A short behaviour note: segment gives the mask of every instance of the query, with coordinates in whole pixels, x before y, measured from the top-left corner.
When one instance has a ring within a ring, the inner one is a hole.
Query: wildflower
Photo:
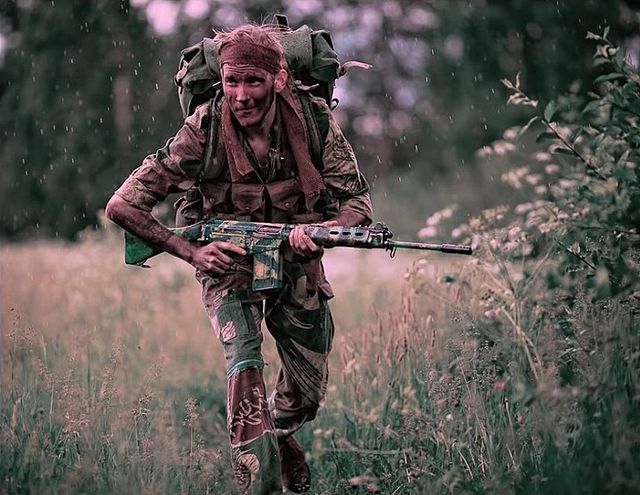
[[[428,226],[430,227],[425,227],[419,230],[418,233],[418,237],[423,238],[435,237],[436,236],[438,232],[437,228],[433,226]]]
[[[147,417],[150,412],[150,404],[153,397],[150,392],[145,392],[138,400],[138,407],[131,410],[131,414],[135,420],[137,420],[142,417]]]
[[[452,218],[455,206],[451,206],[435,212],[427,219],[425,223],[427,227],[436,227],[441,221],[443,219]]]
[[[516,150],[516,146],[512,143],[504,141],[496,141],[498,142],[494,143],[493,148],[494,152],[499,156],[505,155],[508,152]]]
[[[497,222],[504,219],[504,215],[509,209],[507,206],[501,205],[494,208],[486,209],[482,212],[484,217],[489,221]]]
[[[515,251],[518,246],[518,242],[512,241],[508,241],[502,245],[502,252],[506,254],[513,253],[511,252]]]
[[[481,158],[484,157],[491,155],[493,152],[492,148],[488,146],[484,146],[477,151],[476,150],[476,155]]]
[[[508,238],[511,240],[515,240],[519,238],[522,232],[522,229],[518,226],[514,226],[516,227],[511,228],[508,233]]]
[[[518,129],[520,128],[512,127],[508,129],[503,133],[503,138],[506,140],[510,140],[517,138],[518,134]]]
[[[518,205],[514,208],[515,213],[520,215],[529,211],[533,208],[533,204],[530,202],[526,202],[528,203],[522,203]]]
[[[376,483],[377,479],[369,476],[357,476],[352,478],[348,481],[350,487],[355,488],[362,486],[366,489],[367,493],[375,494],[380,493],[380,489],[377,487]]]
[[[505,381],[499,380],[494,383],[494,391],[497,392],[505,392],[507,388],[507,384]]]
[[[510,170],[506,172],[501,175],[501,180],[516,189],[520,189],[522,186],[522,182],[523,177],[527,175],[529,171],[528,166],[524,166],[514,169]]]
[[[482,221],[479,218],[475,217],[469,221],[469,226],[472,230],[476,231],[481,229],[483,225]]]
[[[556,229],[555,228],[556,223],[554,222],[543,222],[538,225],[538,230],[542,233],[547,233],[552,231]]]
[[[495,318],[498,314],[498,310],[496,309],[490,309],[484,312],[484,316],[490,319],[491,319]]]
[[[551,154],[546,152],[537,152],[534,157],[536,161],[541,162],[547,161],[551,160]]]
[[[567,139],[571,136],[572,132],[572,130],[570,127],[558,125],[557,123],[553,122],[550,124],[552,129],[559,134],[562,138]]]
[[[561,179],[558,181],[558,185],[563,189],[570,189],[574,188],[577,184],[577,181],[568,179]]]
[[[194,428],[197,424],[198,419],[200,418],[200,414],[197,408],[197,401],[193,397],[189,397],[185,404],[186,415],[185,424],[191,428]]]
[[[147,459],[153,456],[154,451],[155,447],[155,441],[151,438],[146,437],[141,440],[140,445],[140,454],[143,459]]]
[[[529,184],[534,186],[539,184],[542,179],[542,175],[540,174],[530,174],[525,176],[525,181]]]
[[[451,218],[455,209],[455,207],[448,207],[441,210],[441,212],[442,218]]]
[[[535,187],[534,191],[536,192],[534,193],[541,195],[546,193],[548,189],[547,190],[547,186],[543,185],[538,185],[540,186]]]

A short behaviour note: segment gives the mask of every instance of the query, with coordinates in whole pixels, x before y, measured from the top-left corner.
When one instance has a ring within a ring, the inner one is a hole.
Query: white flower
[[[427,238],[434,237],[436,236],[438,232],[436,227],[434,226],[428,226],[423,228],[418,231],[418,237],[423,238]]]
[[[503,134],[503,138],[506,140],[511,140],[517,138],[518,134],[519,128],[514,127],[507,129]]]
[[[493,154],[493,149],[489,146],[484,146],[475,152],[478,157],[485,157],[490,155]]]
[[[523,203],[516,206],[514,210],[516,214],[523,214],[529,211],[533,208],[533,204],[529,202],[525,203]]]
[[[500,156],[505,155],[507,152],[512,151],[516,149],[516,146],[512,143],[504,141],[498,141],[493,145],[493,149],[496,154]]]
[[[518,239],[522,231],[521,227],[516,226],[512,228],[511,228],[508,233],[508,237],[510,240],[514,240]]]
[[[563,189],[569,189],[573,188],[577,185],[577,181],[573,180],[565,179],[561,179],[558,181],[558,185]]]
[[[536,194],[537,194],[541,195],[546,193],[547,191],[547,186],[543,185],[537,185],[534,190]]]
[[[454,208],[452,207],[448,207],[440,211],[441,212],[442,218],[451,218],[453,214],[454,210]]]
[[[537,152],[535,155],[535,159],[540,162],[549,161],[551,158],[551,154],[546,152]]]
[[[535,185],[539,184],[542,179],[542,175],[538,174],[530,174],[524,177],[527,183],[531,185]]]

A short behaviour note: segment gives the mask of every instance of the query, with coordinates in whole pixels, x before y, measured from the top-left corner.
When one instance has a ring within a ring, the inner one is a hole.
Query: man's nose
[[[239,84],[236,91],[235,97],[236,101],[243,102],[248,100],[249,98],[248,94],[244,85],[245,84]]]

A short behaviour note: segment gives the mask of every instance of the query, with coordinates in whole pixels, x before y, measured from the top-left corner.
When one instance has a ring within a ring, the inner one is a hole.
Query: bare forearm
[[[136,235],[142,239],[175,256],[189,263],[192,262],[194,252],[196,248],[191,242],[177,236],[157,221],[151,213],[140,209],[133,206],[115,194],[109,202],[105,210],[107,217],[124,229]]]
[[[345,227],[352,227],[371,224],[370,218],[359,212],[352,210],[348,209],[344,209],[339,211],[338,215],[331,220],[336,222],[338,226],[339,225]]]

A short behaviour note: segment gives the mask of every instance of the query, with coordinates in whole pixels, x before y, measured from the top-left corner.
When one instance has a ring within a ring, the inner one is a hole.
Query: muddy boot
[[[302,493],[307,492],[310,488],[310,483],[311,479],[309,466],[306,462],[305,455],[300,445],[292,434],[287,436],[278,438],[279,450],[281,462],[281,476],[283,486],[292,492],[297,493]]]

